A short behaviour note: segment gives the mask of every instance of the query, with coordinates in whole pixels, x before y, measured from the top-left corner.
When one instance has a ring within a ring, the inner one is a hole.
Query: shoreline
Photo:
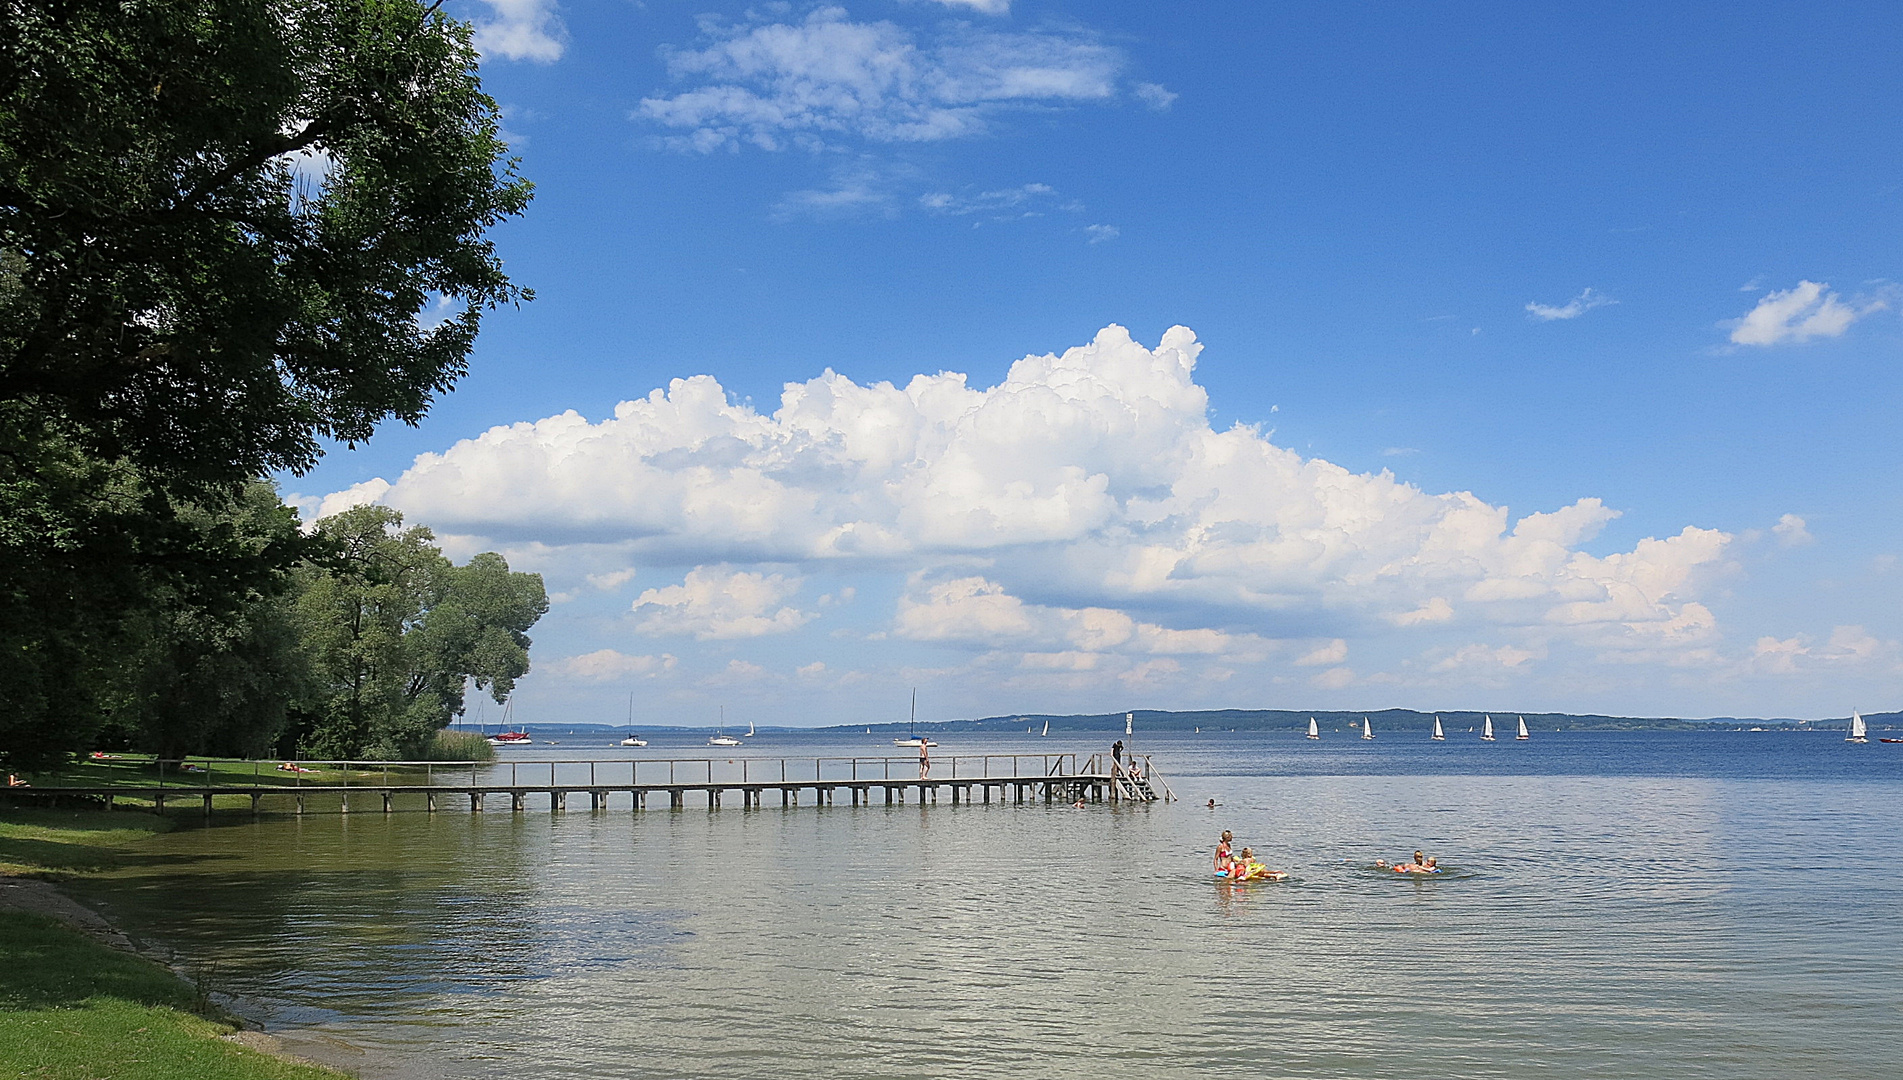
[[[171,977],[188,986],[195,985],[173,951],[161,945],[142,946],[97,911],[65,892],[54,879],[0,871],[0,913],[20,913],[43,917],[75,931],[97,944],[162,967]],[[288,1064],[324,1070],[340,1077],[357,1075],[341,1062],[324,1060],[293,1052],[279,1036],[265,1031],[259,1021],[222,1005],[211,1005],[215,1015],[201,1017],[234,1029],[214,1037]],[[361,1049],[350,1047],[360,1057]]]

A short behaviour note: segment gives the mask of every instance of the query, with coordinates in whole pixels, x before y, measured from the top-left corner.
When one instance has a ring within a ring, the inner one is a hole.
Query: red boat
[[[488,740],[493,744],[498,745],[521,744],[528,744],[532,742],[531,735],[524,731],[511,731],[497,734]]]

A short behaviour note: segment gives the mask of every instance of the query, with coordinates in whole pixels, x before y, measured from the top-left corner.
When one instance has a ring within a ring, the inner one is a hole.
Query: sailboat
[[[1492,721],[1490,715],[1486,715],[1484,723],[1483,732],[1481,736],[1481,741],[1495,741]]]
[[[1373,740],[1375,737],[1372,731],[1371,723],[1368,718],[1364,716],[1362,740]]]
[[[1039,737],[1048,737],[1049,731],[1049,721],[1048,717],[1044,722],[1042,731]]]
[[[1306,736],[1306,738],[1313,740],[1320,740],[1320,736],[1316,719],[1311,716]]]
[[[520,745],[532,743],[532,738],[526,730],[510,730],[510,718],[512,714],[513,698],[505,706],[502,723],[504,730],[487,740],[493,745]]]
[[[1848,736],[1845,741],[1851,743],[1867,743],[1867,725],[1858,711],[1854,709]]]
[[[1436,715],[1434,721],[1433,733],[1431,737],[1431,741],[1445,741],[1445,737],[1440,718]]]
[[[627,747],[643,747],[648,745],[646,740],[642,739],[636,734],[631,731],[629,735],[620,741],[619,745]],[[629,697],[628,724],[632,728],[632,718],[634,694],[631,692]]]
[[[717,727],[716,734],[708,740],[708,745],[726,747],[735,747],[743,745],[741,740],[735,737],[724,735],[724,705],[720,710],[721,726]]]
[[[755,729],[754,722],[750,721],[749,724],[749,729],[745,737],[752,737],[756,734]]]
[[[916,688],[912,690],[911,707],[911,734],[906,738],[893,740],[893,745],[897,747],[909,747],[913,748],[938,746],[938,744],[927,737],[919,735],[916,731]]]
[[[1523,716],[1520,716],[1518,723],[1518,731],[1516,735],[1516,741],[1526,741],[1530,739],[1530,735]]]

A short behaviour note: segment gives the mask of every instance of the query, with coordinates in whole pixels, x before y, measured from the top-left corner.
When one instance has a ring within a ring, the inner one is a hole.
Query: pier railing
[[[552,811],[564,810],[569,795],[586,795],[592,810],[606,810],[612,801],[644,810],[649,796],[665,797],[671,810],[683,808],[690,794],[718,810],[729,797],[745,808],[759,808],[768,794],[777,794],[782,806],[797,806],[806,796],[823,806],[845,796],[853,805],[904,804],[913,794],[921,804],[946,796],[952,805],[973,801],[1153,802],[1159,797],[1148,759],[1107,760],[1103,754],[951,754],[933,760],[907,756],[800,757],[714,756],[643,758],[522,760],[480,763],[338,760],[277,762],[205,758],[163,759],[130,755],[97,755],[92,764],[31,789],[31,796],[101,799],[109,810],[117,799],[148,801],[163,812],[169,799],[199,800],[208,815],[218,799],[261,812],[263,799],[289,800],[299,815],[307,811],[307,796],[350,814],[353,798],[392,813],[400,799],[434,813],[447,796],[467,797],[471,812],[482,811],[486,796],[506,796],[512,811],[522,811],[529,796],[546,796]]]
[[[107,782],[193,793],[233,788],[344,789],[355,787],[394,788],[565,787],[579,789],[600,787],[725,784],[917,781],[923,764],[917,756],[841,757],[716,757],[524,760],[471,763],[416,761],[314,760],[280,761],[200,758],[164,759],[123,755],[100,759],[98,764],[121,766]],[[945,780],[1003,779],[1075,775],[1080,772],[1078,753],[949,755],[929,759],[929,778]],[[48,779],[41,788],[100,786],[82,773]],[[1097,773],[1100,755],[1091,755],[1083,772]],[[126,765],[139,770],[127,776]]]

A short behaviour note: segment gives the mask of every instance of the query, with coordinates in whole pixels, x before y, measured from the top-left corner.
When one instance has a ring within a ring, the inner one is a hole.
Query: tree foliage
[[[282,655],[281,620],[270,613],[289,583],[285,568],[307,550],[295,518],[266,483],[250,485],[233,495],[210,491],[197,502],[174,500],[124,463],[103,464],[65,445],[43,444],[35,475],[0,478],[0,549],[25,555],[0,568],[0,643],[6,650],[10,708],[0,712],[0,752],[10,769],[40,769],[89,744],[107,728],[113,740],[141,739],[156,748],[204,750],[255,746],[258,731],[275,723],[294,688],[296,664]],[[201,680],[215,674],[228,682],[214,687]],[[284,684],[266,692],[263,681]]]
[[[316,537],[330,548],[329,557],[300,569],[295,613],[317,678],[316,692],[297,740],[299,752],[315,758],[418,757],[432,736],[463,711],[465,686],[471,681],[503,702],[529,668],[529,630],[549,606],[540,575],[510,571],[502,555],[483,552],[459,568],[441,555],[426,527],[403,528],[400,513],[368,505],[317,522]]]
[[[165,757],[210,753],[254,757],[270,753],[292,709],[309,696],[312,682],[308,657],[294,620],[289,576],[279,569],[284,560],[310,550],[295,517],[270,484],[255,483],[214,512],[197,505],[183,507],[178,517],[194,526],[199,536],[216,537],[251,559],[255,570],[248,581],[230,581],[196,595],[173,579],[148,582],[138,604],[123,611],[120,638],[103,686],[104,743],[154,751]]]
[[[102,735],[172,748],[249,748],[299,694],[287,636],[294,612],[275,603],[300,552],[245,491],[252,477],[313,466],[326,440],[359,443],[390,417],[414,423],[462,374],[483,313],[527,297],[504,274],[487,232],[525,207],[531,191],[497,137],[498,109],[481,90],[467,27],[414,0],[10,0],[0,6],[0,655],[7,663],[9,709],[0,714],[0,759],[12,770],[42,766]]]
[[[30,404],[5,419],[39,422],[101,459],[124,459],[160,478],[234,482],[276,470],[302,471],[317,460],[321,439],[361,442],[388,416],[414,423],[462,372],[483,312],[519,298],[484,231],[524,208],[530,193],[497,137],[497,107],[480,89],[467,27],[411,0],[10,0],[0,23],[0,401]],[[427,324],[418,315],[448,301],[449,316]]]

